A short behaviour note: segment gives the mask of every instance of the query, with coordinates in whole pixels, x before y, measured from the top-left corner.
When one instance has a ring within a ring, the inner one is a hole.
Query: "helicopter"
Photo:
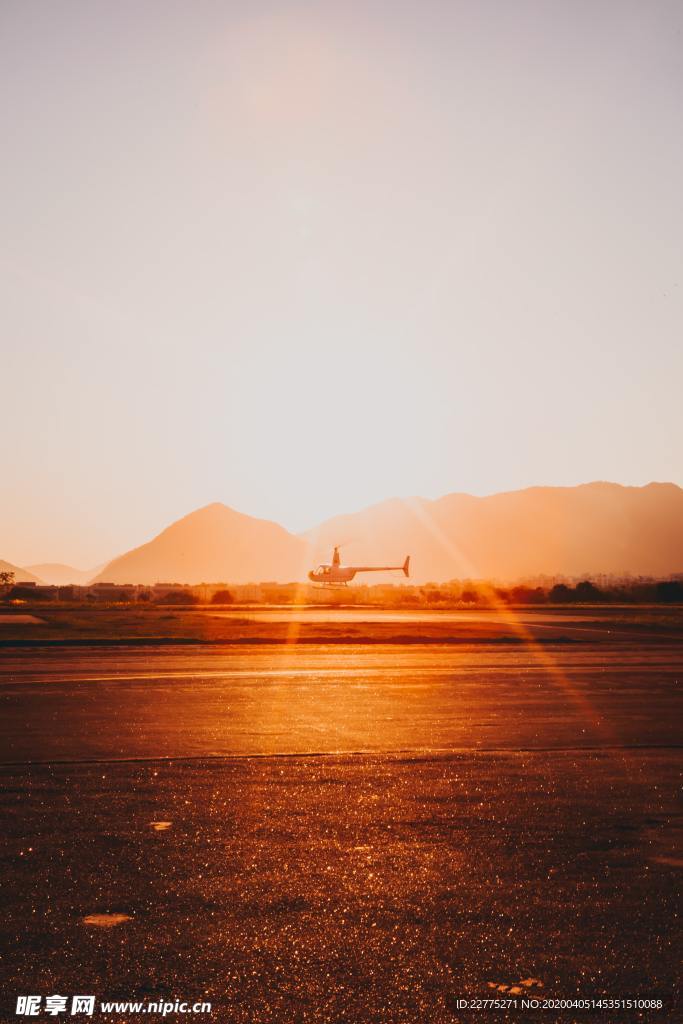
[[[402,566],[345,566],[341,564],[339,546],[335,546],[331,564],[323,564],[308,573],[308,577],[312,582],[326,586],[345,586],[360,572],[368,572],[402,570],[405,576],[409,577],[409,568],[410,558],[408,554]]]

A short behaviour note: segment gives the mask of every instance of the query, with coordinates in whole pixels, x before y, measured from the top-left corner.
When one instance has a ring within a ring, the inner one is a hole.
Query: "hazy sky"
[[[324,2],[196,0],[0,0],[2,423],[0,462],[0,557],[22,564],[52,559],[89,567],[145,540],[173,519],[214,499],[296,529],[392,495],[437,496],[456,489],[480,494],[542,483],[683,481],[683,130],[683,5],[677,0]]]

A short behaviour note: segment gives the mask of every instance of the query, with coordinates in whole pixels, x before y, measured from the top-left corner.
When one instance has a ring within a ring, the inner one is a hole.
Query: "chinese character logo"
[[[92,1015],[94,1010],[95,1000],[95,996],[74,995],[72,1001],[71,1014],[84,1013],[88,1015]]]
[[[40,1013],[41,1000],[41,996],[30,995],[32,996],[20,996],[17,998],[16,1015],[32,1016],[36,1016]]]
[[[58,995],[47,996],[45,1002],[45,1009],[46,1013],[56,1016],[58,1014],[66,1011],[67,1003],[67,997]]]

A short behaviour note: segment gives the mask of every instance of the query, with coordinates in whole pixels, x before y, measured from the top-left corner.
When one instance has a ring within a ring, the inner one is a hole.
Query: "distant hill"
[[[85,585],[96,576],[102,567],[85,570],[80,570],[71,566],[58,563],[45,563],[27,566],[25,571],[35,573],[45,584],[61,586],[71,584]]]
[[[472,577],[512,581],[525,576],[628,573],[660,576],[683,571],[683,489],[669,483],[653,483],[640,488],[600,482],[572,487],[537,487],[483,497],[454,493],[432,501],[423,498],[393,499],[350,515],[335,517],[308,534],[317,555],[328,552],[332,543],[348,542],[343,551],[345,563],[397,560],[410,553],[416,581]]]
[[[15,576],[15,582],[34,582],[39,583],[44,581],[26,569],[16,566],[6,561],[0,559],[0,572],[13,572]]]
[[[435,500],[420,498],[392,499],[352,514],[334,517],[302,537],[295,536],[276,524],[246,516],[220,503],[209,505],[172,524],[150,542],[110,562],[95,579],[101,581],[141,583],[168,582],[244,582],[305,580],[307,568],[330,558],[334,544],[342,544],[342,560],[348,564],[401,564],[406,554],[411,554],[411,578],[417,583],[470,577],[512,581],[528,576],[551,575],[639,574],[661,576],[683,571],[683,489],[667,482],[632,488],[609,483],[594,483],[573,487],[538,487],[481,497],[454,493]],[[374,583],[394,576],[358,577]]]
[[[96,576],[96,582],[134,583],[177,582],[193,583],[223,581],[227,582],[292,581],[300,579],[306,570],[306,543],[277,524],[245,515],[219,503],[214,503],[189,514],[171,525],[151,541],[113,560]]]

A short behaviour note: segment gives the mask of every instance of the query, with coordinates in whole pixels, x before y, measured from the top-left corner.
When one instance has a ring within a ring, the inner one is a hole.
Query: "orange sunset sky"
[[[349,2],[116,2],[10,0],[0,5],[0,129],[4,143],[0,221],[3,399],[3,443],[0,450],[0,556],[21,565],[50,559],[90,567],[143,540],[193,508],[217,500],[297,530],[392,495],[474,493],[603,479],[639,484],[655,479],[682,483],[683,137],[681,130],[683,7],[678,2]]]

